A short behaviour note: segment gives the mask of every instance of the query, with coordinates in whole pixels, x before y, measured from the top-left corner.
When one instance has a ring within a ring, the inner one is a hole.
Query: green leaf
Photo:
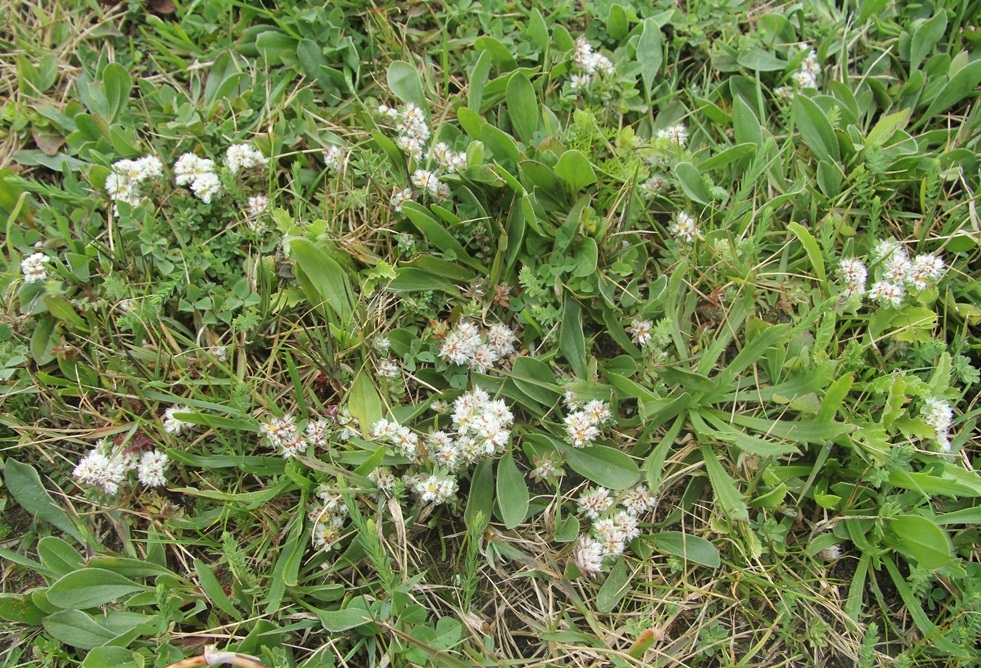
[[[306,238],[296,237],[289,239],[290,250],[297,267],[308,283],[308,290],[314,293],[307,295],[313,306],[320,308],[326,306],[344,323],[349,323],[353,312],[354,300],[349,278],[345,270],[326,252]]]
[[[469,79],[469,85],[467,107],[474,112],[480,113],[482,107],[484,90],[493,62],[491,54],[487,51],[483,51],[480,55],[471,71]],[[468,130],[468,134],[474,134]]]
[[[947,25],[947,12],[940,10],[933,17],[919,24],[911,37],[909,61],[910,70],[917,70],[925,57],[931,53],[944,35]]]
[[[830,386],[826,392],[816,419],[820,422],[832,422],[842,405],[853,384],[853,373],[848,373],[837,380]]]
[[[732,146],[717,154],[699,163],[698,168],[699,172],[705,172],[711,170],[720,168],[754,155],[757,150],[757,144],[754,142],[747,142]]]
[[[619,558],[597,594],[596,603],[596,610],[606,613],[611,612],[627,593],[630,589],[631,581],[630,571],[624,559]]]
[[[621,40],[628,34],[629,26],[626,11],[620,4],[613,4],[610,8],[607,19],[606,25],[609,35],[615,40]]]
[[[372,622],[367,610],[356,608],[347,608],[342,610],[330,611],[317,610],[316,613],[320,619],[323,626],[326,630],[333,632],[340,632],[368,624]]]
[[[564,152],[555,166],[555,174],[564,181],[571,192],[576,193],[588,186],[596,183],[596,176],[592,166],[589,161],[580,151],[573,149]]]
[[[138,653],[124,647],[107,646],[91,649],[81,664],[81,668],[146,668],[146,659]]]
[[[97,568],[84,568],[65,575],[51,586],[47,593],[48,601],[55,606],[65,609],[82,609],[96,607],[116,600],[124,596],[141,591],[146,591],[151,588],[135,582],[115,572]]]
[[[374,383],[368,374],[365,367],[357,376],[351,387],[348,399],[348,407],[352,415],[358,419],[362,429],[366,431],[383,416],[383,403]]]
[[[4,465],[4,480],[7,488],[14,499],[22,508],[35,517],[48,522],[85,545],[86,540],[65,511],[57,505],[44,487],[38,474],[32,466],[7,458]]]
[[[48,295],[43,298],[44,302],[47,307],[49,313],[59,320],[72,326],[74,329],[83,333],[88,333],[90,329],[87,322],[78,315],[70,301],[66,297],[59,295]]]
[[[108,115],[105,119],[111,123],[119,120],[122,112],[128,104],[130,92],[132,88],[132,80],[128,70],[120,64],[110,63],[103,72],[103,88],[107,106],[106,110]]]
[[[57,320],[53,317],[46,315],[38,318],[31,335],[30,346],[30,351],[34,360],[40,367],[54,360],[54,348],[60,338],[56,329]]]
[[[760,147],[763,142],[763,129],[757,116],[742,96],[736,95],[733,99],[733,124],[735,140],[741,145],[745,143],[754,143]]]
[[[822,283],[826,283],[826,276],[824,260],[817,242],[813,235],[807,229],[797,222],[792,222],[787,226],[797,237],[803,246],[813,269],[817,277]]]
[[[474,470],[471,478],[470,489],[464,516],[467,527],[478,534],[488,525],[490,520],[494,494],[494,484],[493,461],[489,459],[483,459]]]
[[[838,141],[833,128],[823,110],[813,101],[802,95],[797,95],[794,99],[792,110],[795,123],[805,144],[809,147],[814,155],[822,161],[837,163],[840,159],[840,151]]]
[[[118,634],[100,625],[89,615],[78,610],[62,610],[62,611],[49,615],[41,621],[48,634],[57,640],[70,646],[85,649],[93,649],[112,641]]]
[[[721,564],[721,556],[714,544],[703,538],[676,531],[662,531],[646,539],[652,547],[672,555],[680,557],[690,562],[711,568],[718,568]]]
[[[391,63],[387,73],[388,88],[403,101],[417,104],[423,111],[428,111],[429,107],[425,97],[421,80],[418,70],[412,65],[404,61],[398,60]]]
[[[435,218],[427,208],[415,202],[404,202],[403,207],[403,212],[424,237],[436,248],[444,252],[452,252],[458,260],[473,268],[482,274],[487,274],[487,269],[471,257],[456,238]]]
[[[236,620],[241,621],[243,617],[242,613],[237,610],[212,570],[205,562],[199,559],[194,559],[194,566],[201,589],[211,602],[215,606]]]
[[[691,162],[680,162],[675,166],[674,170],[682,189],[689,198],[694,201],[705,205],[709,204],[711,200],[711,196],[698,169]]]
[[[940,568],[948,563],[952,556],[952,548],[947,533],[934,522],[923,516],[908,514],[897,517],[889,522],[889,529],[894,537],[894,544],[910,554],[923,569],[934,570]]]
[[[565,301],[565,306],[560,335],[560,349],[579,379],[587,378],[586,367],[586,354],[582,320],[581,307],[574,298],[568,296]]]
[[[748,508],[734,481],[722,466],[712,448],[706,445],[701,445],[700,449],[706,466],[706,471],[708,475],[717,499],[722,507],[725,516],[736,521],[749,521]]]
[[[512,452],[508,452],[501,459],[498,466],[497,479],[497,503],[506,528],[512,529],[523,521],[527,513],[529,502],[529,493],[525,479],[515,464]]]
[[[532,357],[521,356],[514,360],[511,373],[511,377],[518,389],[536,401],[547,406],[552,406],[561,394],[560,388],[555,382],[555,378],[550,368],[544,363]]]
[[[532,8],[529,15],[527,31],[532,44],[541,51],[545,51],[548,47],[549,43],[549,32],[547,24],[542,14],[538,8]]]
[[[787,65],[787,61],[781,59],[769,52],[759,47],[753,47],[741,53],[737,56],[737,63],[741,66],[754,71],[764,72],[779,71],[784,69]]]
[[[596,445],[591,447],[575,448],[566,446],[562,448],[567,464],[577,473],[598,484],[613,490],[624,489],[636,483],[640,477],[640,472],[635,461],[628,455],[614,448],[602,445]]]
[[[40,624],[45,613],[29,598],[21,594],[5,593],[0,593],[0,618],[9,622],[35,626]]]
[[[653,90],[657,76],[663,61],[663,35],[659,26],[654,19],[647,18],[644,22],[642,32],[636,46],[636,57],[641,66],[641,76],[648,94]]]
[[[925,112],[921,118],[920,124],[926,123],[936,115],[946,110],[969,96],[976,94],[978,86],[981,81],[981,60],[976,60],[957,71],[947,82]]]
[[[519,71],[511,77],[507,86],[506,96],[508,112],[512,125],[521,141],[526,144],[530,144],[539,126],[539,111],[537,99],[534,88],[527,77]]]
[[[58,537],[52,536],[46,536],[39,541],[37,545],[38,556],[43,564],[58,576],[62,576],[82,568],[84,561],[80,553],[66,541]]]

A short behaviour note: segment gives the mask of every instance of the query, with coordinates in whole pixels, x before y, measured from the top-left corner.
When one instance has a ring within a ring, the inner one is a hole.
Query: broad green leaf
[[[636,48],[636,56],[641,68],[641,76],[648,94],[653,90],[663,59],[663,35],[659,26],[653,19],[646,19]]]
[[[526,144],[530,144],[539,126],[539,110],[536,93],[528,78],[522,73],[518,72],[511,77],[508,83],[506,94],[508,113],[512,125],[521,141]]]
[[[709,204],[711,200],[711,196],[698,169],[691,162],[680,162],[674,167],[675,174],[678,178],[682,189],[689,198],[694,201],[705,205]]]
[[[489,459],[484,459],[477,465],[471,477],[470,487],[464,517],[467,527],[479,534],[490,522],[494,493],[494,484],[493,461]]]
[[[76,330],[83,333],[88,333],[90,330],[88,323],[77,313],[74,307],[66,297],[59,295],[48,295],[43,298],[44,302],[47,307],[49,313],[59,320],[69,325]]]
[[[124,647],[107,646],[91,649],[81,664],[81,668],[146,668],[146,659],[138,653]]]
[[[802,95],[796,95],[792,107],[794,120],[804,142],[811,150],[814,155],[822,161],[836,163],[840,161],[840,151],[838,141],[833,128],[824,111],[812,100]]]
[[[391,63],[388,69],[387,76],[388,86],[392,93],[405,102],[414,103],[424,111],[428,111],[428,105],[425,97],[421,80],[418,70],[408,62],[398,60]]]
[[[804,248],[816,276],[822,283],[826,283],[826,276],[824,260],[820,249],[816,240],[809,230],[802,225],[796,222],[791,222],[788,226],[801,243]]]
[[[485,35],[477,38],[474,42],[474,46],[478,51],[489,52],[501,72],[509,72],[517,67],[517,63],[510,50],[501,41],[490,36]]]
[[[628,455],[612,447],[601,445],[582,448],[564,447],[563,452],[569,467],[586,478],[598,484],[613,490],[624,489],[636,483],[640,477],[640,472],[635,461]]]
[[[10,622],[35,626],[40,624],[45,613],[29,598],[21,594],[7,593],[0,593],[0,619]]]
[[[911,71],[918,69],[926,56],[933,52],[937,44],[944,35],[947,25],[947,14],[942,10],[935,13],[933,17],[919,24],[913,33],[910,44],[909,66]]]
[[[514,461],[513,454],[509,452],[501,458],[498,465],[497,478],[497,503],[506,528],[512,529],[523,521],[527,513],[529,501],[529,494],[526,481]]]
[[[426,207],[414,202],[404,202],[403,211],[412,223],[435,248],[444,253],[452,253],[456,259],[475,269],[482,274],[486,274],[488,270],[471,257],[456,238],[438,221]]]
[[[619,558],[597,594],[596,603],[596,610],[606,613],[611,612],[629,591],[632,583],[630,571],[624,558]]]
[[[56,328],[57,322],[55,318],[49,315],[45,315],[38,318],[31,335],[30,346],[30,352],[35,362],[40,366],[46,365],[55,359],[54,349],[60,338]]]
[[[194,566],[201,589],[211,602],[215,606],[233,618],[240,621],[243,617],[241,612],[237,610],[212,570],[205,562],[199,559],[194,559]]]
[[[373,622],[367,610],[356,608],[347,608],[342,610],[330,611],[317,610],[316,613],[320,619],[323,626],[326,630],[336,633],[358,627]]]
[[[553,405],[561,393],[560,387],[556,384],[554,375],[549,367],[544,363],[532,357],[520,356],[513,362],[511,377],[517,387],[531,398],[546,406]]]
[[[549,42],[549,32],[547,24],[542,14],[538,8],[532,8],[529,14],[529,18],[527,30],[529,38],[534,46],[543,52],[548,48]]]
[[[750,70],[762,72],[780,71],[786,67],[787,61],[781,59],[769,52],[759,47],[753,47],[739,54],[736,59],[738,64]]]
[[[739,95],[733,97],[733,124],[735,140],[741,145],[747,143],[753,143],[760,147],[763,143],[763,129],[757,116],[746,101]]]
[[[62,610],[62,611],[49,615],[42,620],[42,624],[47,633],[57,640],[67,645],[83,649],[93,649],[112,641],[118,634],[97,623],[91,616],[79,610]]]
[[[103,88],[107,106],[108,115],[105,119],[111,123],[119,120],[122,112],[129,103],[129,98],[132,87],[132,80],[128,70],[120,64],[110,63],[103,72]]]
[[[710,170],[717,169],[751,156],[755,155],[758,145],[754,142],[747,142],[732,146],[699,163],[698,168],[699,172],[705,172]]]
[[[947,564],[952,556],[952,549],[948,536],[936,523],[925,517],[917,515],[907,514],[898,517],[890,521],[888,526],[894,536],[895,544],[911,554],[920,566],[929,570],[935,570]]]
[[[749,521],[748,508],[734,481],[721,465],[713,449],[709,446],[702,444],[700,448],[706,467],[706,471],[708,475],[717,499],[721,506],[725,516],[736,521]]]
[[[703,538],[677,531],[663,531],[645,538],[653,547],[669,554],[680,557],[690,562],[711,568],[718,568],[721,564],[721,556],[714,544]]]
[[[575,299],[570,296],[566,298],[560,334],[560,349],[579,379],[587,378],[586,367],[586,359],[585,340],[583,330],[581,307]]]
[[[51,586],[47,593],[48,601],[55,606],[65,609],[82,609],[96,607],[116,600],[124,596],[141,591],[146,591],[150,588],[112,571],[96,568],[84,568],[65,575]]]
[[[381,398],[375,385],[365,367],[356,377],[351,387],[348,399],[348,407],[352,415],[358,419],[362,428],[365,432],[383,416],[383,406]]]
[[[56,536],[47,536],[38,541],[37,548],[38,556],[44,565],[59,576],[65,575],[79,569],[83,566],[84,561],[80,553],[66,541]]]
[[[592,166],[589,161],[580,151],[573,149],[564,152],[555,167],[555,174],[564,181],[571,192],[576,193],[588,186],[596,183],[596,176]]]
[[[81,544],[86,544],[86,540],[65,511],[57,505],[44,487],[38,474],[32,466],[7,458],[4,464],[4,480],[6,487],[15,500],[22,508],[35,517],[48,522],[78,540]]]
[[[629,25],[625,9],[620,4],[614,4],[610,7],[606,23],[607,30],[610,36],[615,40],[622,40],[628,33],[629,29]]]
[[[353,310],[354,298],[347,272],[330,255],[306,238],[294,237],[289,240],[290,250],[299,270],[306,279],[313,294],[307,295],[315,307],[327,307],[344,323],[349,323]]]
[[[833,421],[838,411],[841,407],[853,384],[853,373],[848,373],[837,380],[828,388],[822,401],[821,407],[817,415],[818,422],[829,422]]]
[[[483,51],[479,56],[470,73],[467,106],[474,112],[478,113],[482,110],[484,88],[486,84],[493,62],[491,54],[487,51]],[[468,130],[468,134],[474,134]]]
[[[959,70],[947,81],[936,98],[932,101],[920,120],[921,125],[962,100],[977,93],[978,86],[981,81],[981,60],[975,60]]]

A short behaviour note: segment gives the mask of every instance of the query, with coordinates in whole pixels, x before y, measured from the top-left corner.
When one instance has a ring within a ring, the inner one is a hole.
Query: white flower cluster
[[[467,166],[467,157],[466,152],[451,150],[449,146],[443,142],[437,142],[431,148],[429,154],[430,159],[435,163],[440,170],[447,173],[455,173],[463,169]]]
[[[225,159],[225,163],[229,171],[232,175],[236,175],[241,171],[259,168],[264,168],[268,165],[269,159],[250,144],[237,144],[231,146],[226,150]]]
[[[656,174],[651,176],[641,183],[639,187],[641,195],[646,199],[650,199],[662,193],[668,188],[668,180],[662,176]]]
[[[395,192],[390,199],[390,204],[395,211],[402,212],[402,205],[407,201],[412,200],[412,192],[411,188],[405,188]]]
[[[413,490],[419,495],[422,502],[437,505],[444,503],[448,500],[455,496],[458,488],[456,479],[451,476],[441,476],[437,474],[432,474],[426,477],[420,477],[416,479],[413,485]]]
[[[576,39],[572,58],[579,72],[571,75],[569,87],[576,92],[588,89],[598,77],[612,76],[616,70],[611,61],[605,56],[595,51],[592,46],[583,36]]]
[[[222,184],[215,170],[215,164],[213,160],[199,157],[192,153],[185,153],[178,158],[173,168],[177,185],[190,187],[191,191],[206,204],[210,203],[214,197],[222,191]]]
[[[607,404],[600,400],[593,400],[580,407],[572,404],[573,411],[564,419],[567,435],[574,448],[581,448],[591,443],[600,436],[602,426],[612,418],[612,414]]]
[[[181,413],[190,412],[191,410],[188,406],[183,404],[169,407],[164,411],[163,427],[166,432],[173,435],[179,435],[186,429],[190,429],[194,427],[193,423],[181,420],[175,417],[175,413]]]
[[[123,201],[135,206],[142,198],[139,187],[146,180],[161,176],[163,172],[163,166],[160,160],[154,156],[148,155],[136,160],[120,160],[113,164],[112,171],[106,179],[105,186],[108,196],[115,201]]]
[[[357,433],[353,428],[357,421],[349,415],[339,415],[332,418],[309,419],[302,428],[289,412],[280,417],[274,417],[260,425],[260,433],[271,447],[279,449],[283,457],[291,457],[306,451],[309,447],[322,448],[326,446],[333,435],[339,440],[346,440],[351,432]]]
[[[382,418],[371,426],[371,438],[393,446],[401,454],[411,460],[415,460],[418,454],[419,446],[419,437],[407,427],[396,422]]]
[[[374,483],[380,491],[386,494],[390,494],[394,489],[396,483],[396,479],[389,468],[380,466],[371,471],[368,475],[368,479]]]
[[[678,147],[683,147],[687,144],[688,138],[688,131],[682,122],[677,124],[658,130],[655,136],[657,141]]]
[[[787,100],[792,100],[794,96],[799,90],[807,88],[817,88],[819,84],[818,80],[822,71],[816,51],[812,49],[806,43],[802,46],[809,51],[807,55],[797,71],[792,76],[793,86],[783,86],[776,89],[775,94],[780,98]]]
[[[451,470],[456,469],[461,461],[470,464],[474,464],[484,457],[502,453],[508,444],[510,437],[510,429],[514,421],[513,415],[503,399],[492,400],[484,389],[477,387],[458,397],[453,404],[452,422],[456,431],[455,437],[436,437],[437,448],[430,456]]]
[[[483,332],[473,323],[461,320],[445,337],[439,349],[439,356],[450,363],[468,366],[482,373],[493,367],[499,361],[516,353],[514,345],[517,340],[512,330],[503,324],[495,324]]]
[[[102,440],[84,457],[79,462],[73,471],[73,475],[80,483],[92,487],[101,487],[106,494],[113,495],[117,493],[120,487],[126,483],[130,473],[135,472],[140,483],[149,486],[162,486],[166,484],[166,472],[169,465],[169,459],[166,454],[155,450],[140,453],[112,443],[107,440]]]
[[[653,324],[651,321],[639,318],[635,318],[627,329],[633,336],[635,342],[638,346],[643,347],[647,346],[650,342],[652,338],[652,332]]]
[[[347,154],[341,147],[335,145],[327,148],[324,153],[324,157],[325,167],[328,172],[336,172],[341,170],[345,165],[347,161]]]
[[[444,200],[450,198],[451,192],[448,185],[441,181],[437,172],[420,168],[415,170],[411,176],[410,180],[413,186],[440,200]]]
[[[670,233],[687,244],[691,244],[695,239],[701,237],[700,230],[696,221],[688,212],[681,211],[676,213],[673,221],[669,228]]]
[[[935,430],[935,439],[942,452],[949,452],[951,448],[949,433],[954,417],[953,411],[949,403],[937,398],[927,398],[922,408],[923,421]]]
[[[316,549],[329,552],[340,537],[348,512],[347,507],[342,495],[325,484],[321,484],[318,488],[316,494],[321,503],[311,509],[308,513],[308,518],[312,525],[311,541]]]
[[[50,262],[51,258],[41,253],[34,253],[21,261],[21,269],[24,283],[33,283],[42,282],[47,279],[47,272],[46,263]]]
[[[394,121],[397,136],[396,143],[398,147],[417,160],[421,158],[425,152],[425,145],[431,135],[431,131],[426,120],[423,110],[416,104],[408,102],[401,109],[393,108],[383,104],[378,107],[378,112]]]
[[[580,537],[574,550],[574,556],[577,566],[583,574],[593,576],[602,571],[604,558],[622,555],[627,543],[640,535],[638,524],[641,517],[655,506],[656,498],[644,485],[637,485],[623,493],[619,504],[625,509],[610,515],[605,514],[613,507],[614,501],[609,490],[603,487],[598,487],[583,494],[578,501],[579,512],[592,522],[592,535],[584,535]]]
[[[889,239],[878,242],[872,253],[872,261],[879,277],[868,292],[869,297],[872,301],[897,308],[901,307],[908,290],[921,291],[936,283],[942,276],[945,271],[945,262],[934,254],[921,254],[911,259],[903,246],[895,240]],[[868,273],[865,263],[856,258],[845,258],[840,261],[839,273],[844,283],[842,294],[846,297],[864,296]]]

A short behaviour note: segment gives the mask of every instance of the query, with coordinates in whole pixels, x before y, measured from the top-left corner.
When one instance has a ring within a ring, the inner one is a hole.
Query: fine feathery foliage
[[[163,667],[182,660],[276,666],[969,666],[981,662],[979,391],[981,224],[977,213],[981,2],[808,1],[764,6],[706,1],[416,2],[12,1],[0,16],[0,220],[4,221],[0,270],[0,655],[4,666]]]

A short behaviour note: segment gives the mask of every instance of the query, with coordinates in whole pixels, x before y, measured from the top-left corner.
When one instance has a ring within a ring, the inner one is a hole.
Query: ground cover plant
[[[0,17],[2,290],[0,321],[0,648],[5,666],[165,666],[213,650],[254,656],[268,666],[630,666],[977,665],[981,635],[977,437],[981,311],[978,142],[981,132],[978,2],[811,1],[768,5],[721,2],[281,2],[18,2]]]

